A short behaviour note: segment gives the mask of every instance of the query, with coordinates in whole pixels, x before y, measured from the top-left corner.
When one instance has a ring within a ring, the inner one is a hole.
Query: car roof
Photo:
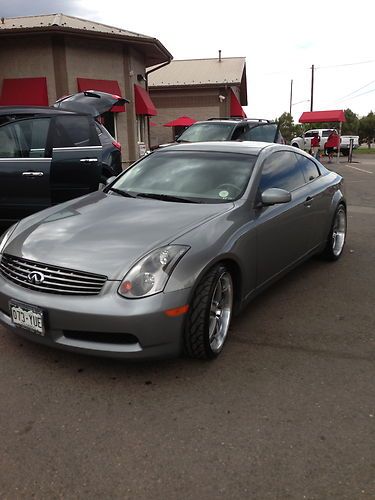
[[[260,124],[275,123],[275,121],[266,119],[258,118],[251,118],[222,117],[218,118],[210,118],[206,120],[202,120],[198,121],[193,124],[194,125],[202,123],[230,123],[235,125],[236,124],[243,123]]]
[[[77,114],[76,112],[63,110],[52,107],[40,106],[0,106],[0,116],[6,115],[39,114],[52,115],[59,114]]]
[[[291,147],[273,143],[252,141],[212,141],[208,142],[198,142],[190,143],[172,144],[154,151],[154,153],[168,151],[197,151],[220,152],[241,153],[245,154],[258,155],[261,150],[268,148],[281,147],[282,149],[286,149],[294,151],[296,149]]]

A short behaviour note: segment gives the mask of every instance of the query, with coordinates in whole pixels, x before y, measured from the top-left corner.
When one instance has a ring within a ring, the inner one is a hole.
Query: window
[[[324,130],[322,133],[322,137],[327,137],[334,131],[331,129],[329,130]]]
[[[248,126],[241,125],[237,127],[236,128],[233,133],[232,138],[232,140],[243,140],[242,138],[244,134],[248,131]]]
[[[193,151],[161,151],[146,157],[125,172],[114,185],[115,188],[136,193],[164,196],[178,196],[207,203],[223,203],[239,198],[247,187],[256,159],[256,155]]]
[[[274,142],[277,137],[277,124],[259,124],[247,130],[240,138],[240,140],[247,141],[253,141],[270,142],[270,143]]]
[[[296,155],[292,152],[286,151],[272,153],[272,155],[264,161],[259,188],[260,192],[262,192],[269,188],[279,188],[291,191],[305,184],[305,180],[298,163]]]
[[[314,136],[317,132],[313,131],[309,131],[304,134],[305,138],[309,138]]]
[[[82,147],[96,145],[100,144],[95,128],[88,117],[76,115],[65,115],[56,117],[54,130],[53,145],[54,148],[63,148]]]
[[[199,123],[191,125],[179,138],[180,141],[189,142],[219,141],[224,140],[229,140],[233,129],[234,128],[233,123],[219,123],[209,122],[207,123]]]
[[[317,166],[313,161],[306,157],[302,155],[298,154],[296,154],[297,162],[298,160],[298,165],[302,171],[306,182],[309,182],[320,176],[320,174],[319,170]]]
[[[11,158],[40,158],[45,156],[45,152],[50,121],[50,118],[38,118],[34,119],[27,119],[11,122],[5,125],[0,128],[0,156]]]
[[[146,116],[144,115],[137,115],[137,131],[138,141],[141,142],[145,142],[146,134]]]

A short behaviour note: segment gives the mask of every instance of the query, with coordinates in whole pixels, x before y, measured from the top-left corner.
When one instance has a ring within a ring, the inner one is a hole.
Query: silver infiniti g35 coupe
[[[0,322],[11,331],[36,342],[83,353],[133,359],[173,356],[182,353],[198,358],[214,358],[222,351],[233,314],[247,304],[256,294],[292,268],[314,254],[322,254],[330,260],[336,260],[342,255],[346,232],[346,205],[342,177],[326,168],[308,154],[280,144],[219,142],[175,145],[158,150],[143,158],[107,185],[105,189],[47,209],[22,220],[8,230],[0,240]]]

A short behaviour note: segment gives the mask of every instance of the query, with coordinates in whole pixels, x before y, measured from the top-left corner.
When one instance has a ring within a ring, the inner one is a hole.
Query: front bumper
[[[177,356],[181,353],[184,316],[169,317],[163,311],[183,306],[189,302],[190,288],[168,293],[160,293],[153,296],[139,299],[127,299],[120,297],[117,293],[119,282],[107,282],[99,295],[88,297],[67,296],[36,292],[21,287],[0,276],[0,323],[13,332],[29,340],[50,346],[87,354],[118,358],[139,359],[160,358]],[[41,336],[33,332],[14,325],[10,314],[9,303],[12,299],[41,308],[45,315],[45,335]]]

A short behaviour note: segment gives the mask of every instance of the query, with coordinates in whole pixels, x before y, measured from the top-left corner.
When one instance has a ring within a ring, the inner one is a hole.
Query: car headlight
[[[1,256],[6,244],[8,241],[11,235],[17,226],[19,224],[17,223],[13,225],[6,231],[0,237],[0,258],[1,260]]]
[[[188,251],[189,247],[180,245],[171,245],[162,247],[151,252],[134,265],[124,278],[118,290],[119,295],[128,298],[137,298],[149,296],[163,291],[166,284],[174,268],[183,255]]]

